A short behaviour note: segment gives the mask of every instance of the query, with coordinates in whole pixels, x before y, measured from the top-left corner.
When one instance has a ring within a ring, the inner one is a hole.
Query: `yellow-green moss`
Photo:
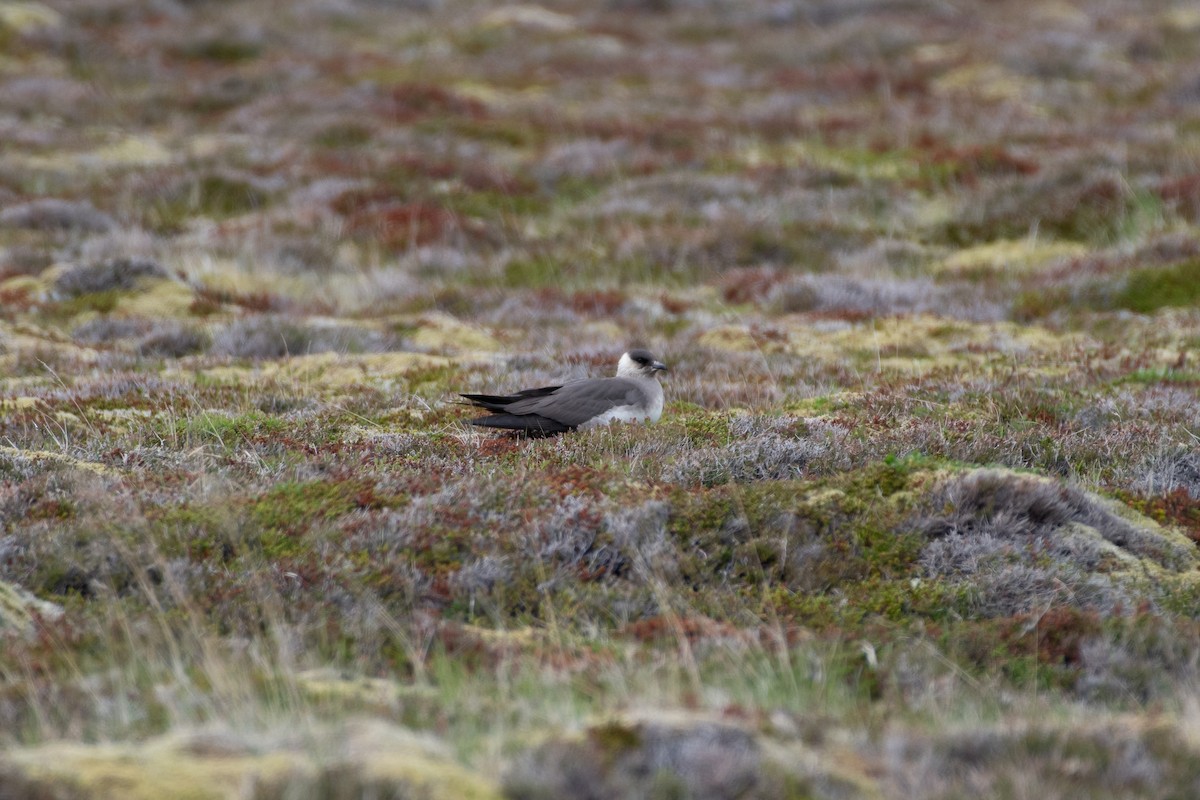
[[[148,136],[129,136],[109,144],[75,152],[71,151],[17,155],[14,160],[26,170],[71,174],[84,170],[94,171],[160,167],[171,163],[174,155],[160,141]]]
[[[273,382],[286,386],[294,382],[304,387],[306,393],[343,392],[349,388],[361,385],[390,386],[398,382],[408,383],[409,373],[419,375],[424,371],[444,369],[455,363],[446,357],[405,352],[366,354],[340,354],[332,352],[292,356],[251,366],[213,366],[190,371],[197,381],[225,385],[242,385],[248,382],[259,384]]]
[[[526,31],[549,33],[567,33],[575,31],[578,25],[573,17],[532,4],[518,4],[489,11],[483,15],[479,22],[482,27],[505,28],[516,28]]]
[[[1035,82],[1019,75],[997,64],[987,63],[971,63],[964,66],[950,70],[933,81],[933,89],[940,94],[968,94],[973,97],[992,102],[1021,100],[1027,97],[1036,86]]]
[[[34,461],[44,461],[71,468],[81,469],[103,475],[116,473],[118,471],[101,464],[75,458],[64,453],[36,450],[31,450],[0,445],[0,456],[5,456],[28,459]]]
[[[53,9],[41,3],[35,2],[22,2],[18,0],[11,0],[6,2],[0,2],[0,26],[19,33],[27,33],[38,29],[49,28],[56,28],[62,25],[62,15]]]
[[[1143,313],[1149,313],[1164,307],[1194,307],[1200,303],[1200,258],[1164,268],[1138,270],[1130,275],[1124,288],[1117,296],[1115,306]]]
[[[137,291],[122,294],[117,299],[112,313],[134,316],[153,317],[171,320],[186,319],[196,296],[192,289],[184,284],[173,280],[158,279],[144,282]]]
[[[1088,250],[1084,245],[1072,242],[1041,241],[1028,238],[1016,239],[1003,239],[957,250],[938,264],[936,268],[942,272],[963,273],[1000,271],[1021,272],[1033,271],[1046,266],[1084,255]]]
[[[409,332],[409,337],[414,345],[424,350],[439,353],[494,352],[500,349],[500,344],[495,337],[480,327],[462,321],[450,315],[441,313],[426,313],[414,319],[404,319],[397,323],[403,329]]]
[[[88,745],[58,741],[31,748],[13,749],[0,757],[0,794],[19,796],[61,796],[94,800],[234,800],[253,787],[267,796],[308,796],[332,779],[351,792],[389,796],[416,796],[433,800],[498,800],[499,792],[492,783],[457,766],[429,739],[383,722],[353,722],[341,729],[308,731],[302,737],[288,732],[265,733],[258,737],[217,733],[177,733],[142,743]]]
[[[861,369],[925,373],[936,369],[978,367],[1000,356],[1028,358],[1034,354],[1051,355],[1069,350],[1085,339],[1072,333],[1057,333],[1041,327],[1007,322],[977,323],[928,315],[911,315],[883,318],[831,327],[811,325],[801,318],[780,321],[778,327],[784,334],[761,340],[745,325],[726,325],[710,329],[697,338],[697,343],[710,349],[737,352],[785,353],[835,363],[850,361]]]

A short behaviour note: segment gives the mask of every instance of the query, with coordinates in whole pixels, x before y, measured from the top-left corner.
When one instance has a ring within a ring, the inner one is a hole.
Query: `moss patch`
[[[1125,308],[1142,313],[1151,313],[1161,308],[1195,306],[1200,304],[1200,259],[1178,264],[1167,268],[1138,270],[1129,277],[1124,287],[1116,296],[1115,303],[1119,308]]]
[[[170,797],[186,800],[221,800],[238,795],[248,785],[269,796],[316,792],[336,780],[341,791],[403,795],[414,794],[434,800],[486,800],[500,797],[494,786],[457,766],[426,739],[381,723],[357,723],[337,732],[313,731],[305,740],[267,732],[259,739],[218,731],[172,735],[137,745],[86,745],[61,742],[6,753],[0,760],[0,788],[21,796],[108,797],[115,790],[133,800]]]

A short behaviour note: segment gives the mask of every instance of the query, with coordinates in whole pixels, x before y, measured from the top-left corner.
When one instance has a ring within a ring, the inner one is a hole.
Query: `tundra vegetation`
[[[0,0],[0,796],[48,798],[1075,798],[1190,797],[1200,790],[1200,14],[1193,0],[948,3],[941,0],[557,0],[539,5],[440,0]],[[455,392],[509,390],[604,373],[630,344],[647,345],[671,365],[663,421],[530,441],[472,431]]]

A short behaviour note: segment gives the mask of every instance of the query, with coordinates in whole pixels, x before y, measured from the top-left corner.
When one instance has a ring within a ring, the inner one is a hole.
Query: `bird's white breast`
[[[657,380],[650,380],[652,385],[649,390],[650,398],[650,403],[648,409],[648,418],[650,422],[657,422],[660,418],[662,414],[664,406],[664,394],[661,386]]]
[[[646,382],[644,389],[648,396],[648,402],[645,406],[633,405],[625,405],[615,406],[579,426],[581,430],[608,424],[613,421],[628,422],[657,422],[662,414],[664,403],[664,396],[662,388],[658,381],[652,379]]]

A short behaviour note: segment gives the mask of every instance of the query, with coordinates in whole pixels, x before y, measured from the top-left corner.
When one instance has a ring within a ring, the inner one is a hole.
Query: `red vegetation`
[[[570,299],[571,307],[578,313],[597,316],[611,316],[620,310],[624,305],[627,299],[624,293],[618,290],[595,290],[597,291],[575,292]]]
[[[1102,622],[1097,612],[1068,607],[1058,607],[1039,614],[1023,614],[957,630],[955,634],[969,659],[985,667],[1006,663],[1014,659],[1036,657],[1036,663],[1064,667],[1074,667],[1079,664],[1082,644],[1102,632]]]
[[[693,303],[665,294],[660,295],[659,300],[664,310],[671,314],[682,314],[688,311],[694,307]]]
[[[764,299],[776,285],[785,282],[787,275],[780,270],[766,267],[755,267],[753,268],[738,268],[727,271],[723,277],[721,284],[722,295],[727,302],[736,303],[758,302]]]
[[[399,248],[424,245],[443,240],[461,226],[455,213],[420,200],[411,201],[389,200],[349,213],[345,221],[350,233],[369,235],[387,247]]]
[[[479,100],[462,96],[440,86],[417,83],[405,83],[392,87],[378,104],[379,112],[390,121],[398,123],[411,123],[428,117],[463,116],[477,120],[485,119],[488,115],[487,107]]]
[[[560,497],[585,494],[595,499],[603,496],[611,475],[607,470],[573,464],[550,472],[547,476],[548,483],[555,494]],[[590,516],[597,512],[588,509],[580,516]]]
[[[408,154],[397,157],[387,164],[384,171],[393,170],[406,174],[439,181],[454,180],[459,181],[465,189],[473,191],[488,191],[508,195],[528,194],[537,188],[530,179],[516,176],[500,167],[483,162],[466,162],[443,159],[435,159],[415,154]]]
[[[1175,206],[1178,212],[1184,216],[1194,221],[1200,218],[1200,173],[1194,173],[1177,178],[1163,181],[1157,188],[1159,196],[1166,202]]]
[[[612,316],[620,311],[628,300],[627,295],[622,291],[614,289],[600,289],[574,292],[568,296],[556,287],[545,287],[535,290],[534,295],[539,306],[545,308],[568,307],[578,314],[601,317]],[[596,359],[593,364],[600,368],[608,368],[605,362]]]
[[[683,617],[658,615],[630,623],[623,627],[621,634],[644,642],[653,641],[674,640],[681,636],[692,642],[704,639],[721,638],[748,638],[753,635],[728,623],[721,622],[702,616],[693,616]]]
[[[1163,495],[1151,496],[1141,496],[1128,492],[1118,492],[1116,497],[1132,508],[1161,524],[1178,526],[1192,540],[1200,545],[1200,503],[1190,495],[1184,487],[1177,487]]]
[[[773,83],[784,89],[854,94],[874,93],[886,89],[889,94],[898,97],[927,95],[929,91],[929,81],[926,76],[914,73],[902,74],[893,69],[873,65],[847,64],[809,68],[787,68],[776,71],[773,77]]]
[[[236,305],[249,311],[260,312],[285,310],[290,307],[290,300],[265,292],[254,292],[240,293],[228,290],[198,286],[194,287],[195,297],[189,309],[193,314],[206,314],[218,310],[224,304]]]
[[[1035,618],[1017,618],[1013,620],[1012,634],[1014,643],[1022,637],[1024,632],[1033,624],[1033,632],[1036,636],[1038,661],[1042,663],[1072,665],[1079,663],[1081,645],[1089,638],[1099,633],[1102,626],[1098,613],[1069,607],[1052,609]]]
[[[29,294],[28,287],[19,287],[6,289],[0,287],[0,307],[7,311],[26,311],[34,307],[37,303]],[[0,276],[1,281],[4,276]]]
[[[516,437],[495,436],[482,440],[479,444],[479,454],[488,457],[501,457],[510,455],[518,451],[521,446],[521,441]]]
[[[918,138],[917,147],[926,151],[921,158],[923,165],[941,168],[946,172],[944,177],[974,187],[982,177],[998,175],[1032,175],[1040,171],[1040,165],[1034,160],[1017,156],[1001,145],[977,145],[966,147],[955,147],[946,145],[928,136]]]

